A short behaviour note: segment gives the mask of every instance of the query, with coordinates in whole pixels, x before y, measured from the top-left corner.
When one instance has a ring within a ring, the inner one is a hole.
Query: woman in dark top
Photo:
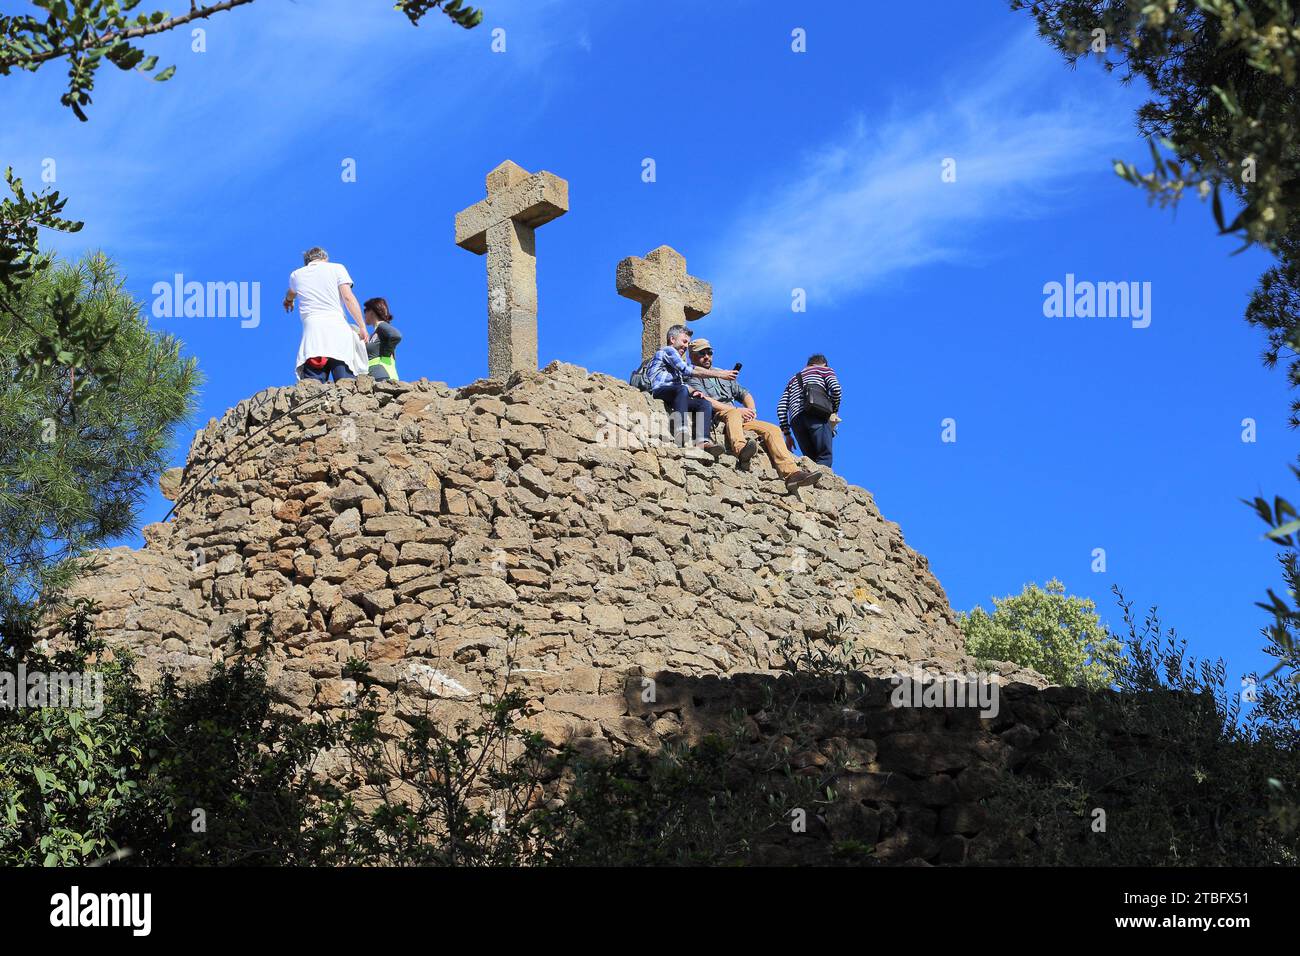
[[[367,326],[372,332],[367,343],[367,351],[369,358],[368,372],[376,380],[398,380],[394,355],[396,347],[403,338],[393,325],[393,319],[385,298],[376,297],[367,300],[364,304],[364,319]]]

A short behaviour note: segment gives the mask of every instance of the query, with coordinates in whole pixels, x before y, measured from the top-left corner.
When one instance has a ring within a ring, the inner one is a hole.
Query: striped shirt
[[[777,415],[778,422],[783,432],[790,432],[791,423],[802,411],[803,396],[800,378],[804,378],[810,386],[815,382],[819,381],[824,385],[836,412],[840,406],[842,394],[840,385],[834,371],[828,366],[808,366],[790,380],[785,389],[778,404]]]

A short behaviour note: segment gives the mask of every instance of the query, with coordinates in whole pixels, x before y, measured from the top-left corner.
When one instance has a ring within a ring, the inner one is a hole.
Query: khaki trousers
[[[774,424],[757,420],[743,422],[742,408],[734,406],[716,415],[724,427],[727,446],[731,454],[738,454],[747,441],[747,432],[757,436],[774,468],[783,479],[798,471],[797,462],[787,447],[779,427]]]

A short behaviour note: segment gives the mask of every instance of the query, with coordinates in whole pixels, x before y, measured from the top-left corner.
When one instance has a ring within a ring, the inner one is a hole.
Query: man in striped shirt
[[[842,394],[840,385],[834,371],[828,366],[826,357],[819,353],[809,357],[805,367],[789,381],[778,404],[777,418],[788,448],[793,450],[797,439],[800,452],[821,465],[832,467],[832,443],[834,431],[831,419],[839,410]],[[818,409],[814,398],[820,398],[819,390],[829,399],[830,410]]]

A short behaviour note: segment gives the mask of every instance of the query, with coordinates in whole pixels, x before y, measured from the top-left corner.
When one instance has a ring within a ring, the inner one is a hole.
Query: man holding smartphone
[[[785,443],[777,425],[757,420],[755,400],[749,391],[734,380],[708,377],[695,377],[688,381],[692,397],[704,400],[713,408],[715,420],[723,422],[727,449],[736,456],[741,467],[747,467],[761,442],[773,466],[790,491],[806,485],[814,485],[821,479],[821,473],[801,470]],[[714,356],[712,345],[706,338],[696,338],[690,344],[691,365],[703,369],[712,369]],[[740,372],[741,364],[737,363],[734,372]]]

